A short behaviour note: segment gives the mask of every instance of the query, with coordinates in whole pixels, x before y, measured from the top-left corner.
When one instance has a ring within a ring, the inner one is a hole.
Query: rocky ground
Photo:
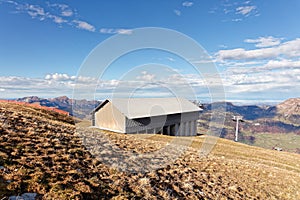
[[[172,137],[162,136],[125,135],[112,133],[74,126],[72,118],[48,111],[23,106],[4,103],[0,103],[0,200],[26,193],[36,193],[36,199],[300,199],[300,155],[291,153],[266,150],[220,139],[212,152],[207,156],[202,156],[198,151],[204,141],[204,136],[180,139],[178,143]],[[188,148],[184,148],[183,144],[188,144]]]

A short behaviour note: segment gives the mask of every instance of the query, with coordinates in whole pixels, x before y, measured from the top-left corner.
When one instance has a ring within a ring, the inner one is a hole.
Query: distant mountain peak
[[[276,106],[278,112],[285,116],[300,115],[300,98],[291,98],[281,103]]]
[[[56,97],[55,99],[67,100],[71,99],[66,96],[59,96],[61,97]]]
[[[39,96],[27,96],[29,97],[25,97],[16,99],[16,101],[24,102],[31,103],[38,102],[45,99],[41,98],[37,97]]]

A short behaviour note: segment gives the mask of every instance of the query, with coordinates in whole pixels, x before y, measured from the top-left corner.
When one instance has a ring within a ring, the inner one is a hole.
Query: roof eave
[[[92,115],[105,105],[105,104],[109,102],[109,101],[107,98],[106,100],[102,102],[92,111],[89,113]]]

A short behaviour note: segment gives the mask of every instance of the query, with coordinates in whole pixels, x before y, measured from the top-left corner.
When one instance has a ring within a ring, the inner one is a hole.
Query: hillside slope
[[[287,121],[293,124],[299,125],[300,127],[300,98],[291,98],[281,103],[276,106],[277,112],[279,115],[278,119],[279,118],[284,119],[284,121]]]
[[[80,138],[74,133],[75,127],[72,123],[72,119],[66,116],[57,115],[49,111],[44,111],[23,106],[4,103],[0,103],[0,199],[27,192],[33,192],[38,193],[38,198],[45,199],[142,199],[200,199],[300,199],[300,155],[291,153],[272,151],[220,139],[211,154],[206,157],[201,157],[197,151],[206,137],[186,137],[181,140],[193,140],[191,146],[186,153],[167,166],[143,174],[137,173],[120,172],[96,159],[87,151]],[[144,135],[125,135],[95,130],[85,129],[86,136],[93,135],[92,141],[101,147],[103,134],[126,152],[133,151],[138,153],[151,152],[166,145],[173,137],[157,135],[142,139]],[[111,159],[115,156],[105,152]]]

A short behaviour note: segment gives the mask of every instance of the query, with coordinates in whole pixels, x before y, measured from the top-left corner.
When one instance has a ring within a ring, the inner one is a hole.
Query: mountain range
[[[208,131],[220,128],[220,125],[213,125],[209,126],[212,114],[212,108],[216,112],[217,110],[219,116],[224,116],[225,120],[224,124],[221,128],[221,132],[220,137],[233,140],[234,138],[236,124],[232,119],[232,117],[237,115],[243,117],[244,121],[239,127],[239,141],[245,143],[266,148],[274,148],[279,145],[283,150],[300,153],[300,146],[298,145],[300,141],[300,98],[292,98],[273,106],[241,105],[235,105],[230,102],[216,102],[208,104],[202,104],[203,111],[200,114],[200,118],[198,121],[198,132],[207,135]],[[101,103],[101,101],[77,100],[71,99],[65,96],[47,99],[34,96],[15,99],[19,102],[26,102],[32,104],[37,104],[42,106],[53,107],[70,113],[70,115],[82,119],[91,119],[91,111]],[[291,144],[291,138],[295,137],[293,144]],[[260,141],[267,141],[270,143],[264,142]]]
[[[230,102],[216,102],[208,104],[203,104],[204,112],[206,112],[212,109],[216,109],[225,108],[227,113],[231,113],[235,115],[239,115],[243,116],[247,120],[256,120],[264,118],[275,118],[285,120],[285,121],[295,125],[300,125],[300,98],[291,98],[275,106],[267,106],[247,105],[237,106]],[[19,102],[36,103],[42,106],[53,107],[57,108],[61,110],[69,112],[72,115],[77,117],[82,118],[88,117],[90,113],[95,107],[101,103],[101,101],[93,100],[79,100],[71,99],[66,96],[59,97],[46,99],[35,96],[26,97],[15,99]],[[76,113],[73,112],[76,111]]]
[[[82,119],[91,117],[89,115],[89,114],[98,104],[99,106],[100,101],[93,100],[91,101],[83,99],[84,100],[79,100],[71,99],[66,96],[64,96],[53,98],[46,99],[44,98],[40,98],[36,96],[28,96],[30,97],[25,97],[16,99],[17,102],[26,102],[32,104],[37,104],[42,106],[53,107],[70,113],[70,115],[77,117]]]

